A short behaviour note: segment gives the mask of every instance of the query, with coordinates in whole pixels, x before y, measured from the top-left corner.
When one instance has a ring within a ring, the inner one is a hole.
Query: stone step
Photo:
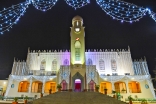
[[[106,95],[100,93],[94,92],[56,92],[58,93],[51,94],[47,96],[41,98],[33,101],[33,104],[125,104],[127,103],[118,100]]]

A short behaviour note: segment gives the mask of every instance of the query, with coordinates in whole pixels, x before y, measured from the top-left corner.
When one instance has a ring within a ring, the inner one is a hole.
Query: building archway
[[[51,93],[55,93],[56,91],[56,82],[52,81],[49,81],[45,83],[44,91],[45,93],[49,93],[50,88],[51,89]]]
[[[72,78],[72,89],[74,89],[74,91],[83,91],[84,87],[84,78],[78,71]]]
[[[18,88],[18,92],[28,92],[29,90],[29,84],[31,84],[27,81],[21,81],[19,84]]]
[[[89,91],[94,91],[96,83],[95,85],[95,83],[92,79],[88,84],[88,87]]]
[[[111,94],[112,92],[112,84],[110,82],[104,81],[105,82],[101,82],[100,85],[100,92],[104,94],[104,89],[107,89],[107,94]]]
[[[42,93],[42,89],[43,83],[40,81],[34,81],[32,84],[32,88],[31,89],[32,93]]]
[[[141,93],[141,90],[140,83],[136,81],[132,81],[128,83],[129,91],[131,93]]]
[[[115,91],[121,93],[126,93],[127,91],[126,85],[125,82],[124,82],[118,81],[120,82],[116,82],[114,83]]]
[[[66,91],[68,87],[68,85],[66,81],[64,79],[61,83],[62,89],[60,90]]]

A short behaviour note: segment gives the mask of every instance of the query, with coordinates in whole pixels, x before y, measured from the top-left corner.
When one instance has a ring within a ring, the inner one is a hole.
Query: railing
[[[43,76],[56,76],[56,71],[52,71],[38,70],[29,70],[28,73],[28,75],[32,75]]]

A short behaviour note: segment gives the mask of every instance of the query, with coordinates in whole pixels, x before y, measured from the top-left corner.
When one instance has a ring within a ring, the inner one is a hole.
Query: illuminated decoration
[[[144,15],[149,14],[152,19],[156,22],[156,13],[147,8],[140,7],[136,5],[126,2],[119,0],[96,0],[98,4],[102,9],[103,10],[114,19],[119,20],[122,22],[130,22],[130,23],[138,21],[142,18],[143,18]],[[4,8],[1,12],[0,10],[0,34],[2,34],[6,31],[10,31],[9,30],[14,24],[18,24],[17,23],[21,17],[22,16],[23,16],[27,9],[29,4],[31,4],[37,9],[42,11],[46,11],[50,9],[56,4],[58,0],[26,0],[26,2],[20,3],[16,5],[12,5],[12,6],[8,8]],[[66,3],[70,6],[76,9],[79,8],[80,8],[90,3],[90,0],[65,0]],[[75,32],[79,32],[81,30],[78,28],[76,28]],[[77,21],[77,26],[79,25]]]
[[[76,40],[79,40],[79,38],[76,38]]]
[[[75,31],[78,32],[80,31],[80,28],[75,28]]]
[[[16,5],[12,5],[12,6],[8,8],[4,8],[1,12],[0,10],[0,34],[2,34],[6,31],[9,31],[10,28],[12,28],[12,26],[18,22],[21,16],[23,16],[26,11],[27,7],[28,9],[29,2],[23,2],[25,3],[21,3]]]
[[[119,0],[96,0],[98,4],[102,9],[103,10],[114,19],[119,20],[122,22],[130,22],[130,23],[138,21],[145,15],[148,13],[149,13],[149,14],[155,21],[156,23],[156,14],[149,9],[147,8],[143,8],[133,4]]]
[[[70,6],[71,6],[76,9],[79,8],[80,8],[90,3],[90,0],[66,0],[66,3]]]
[[[32,3],[35,8],[42,11],[46,11],[50,9],[56,4],[57,0],[32,0]]]

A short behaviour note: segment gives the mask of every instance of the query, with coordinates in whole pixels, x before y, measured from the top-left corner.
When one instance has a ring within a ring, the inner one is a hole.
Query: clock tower
[[[86,27],[83,27],[83,21],[82,17],[78,16],[75,16],[72,20],[72,25],[70,34],[71,38],[71,44],[70,42],[71,46],[71,65],[79,64],[84,65],[85,65],[85,35],[84,28]]]
[[[72,25],[70,34],[71,40],[71,51],[70,60],[71,64],[70,69],[70,84],[69,84],[71,89],[74,89],[76,91],[84,91],[82,90],[86,89],[86,76],[85,72],[86,74],[85,58],[85,33],[84,28],[86,27],[83,27],[83,19],[79,16],[75,16],[72,20]]]

